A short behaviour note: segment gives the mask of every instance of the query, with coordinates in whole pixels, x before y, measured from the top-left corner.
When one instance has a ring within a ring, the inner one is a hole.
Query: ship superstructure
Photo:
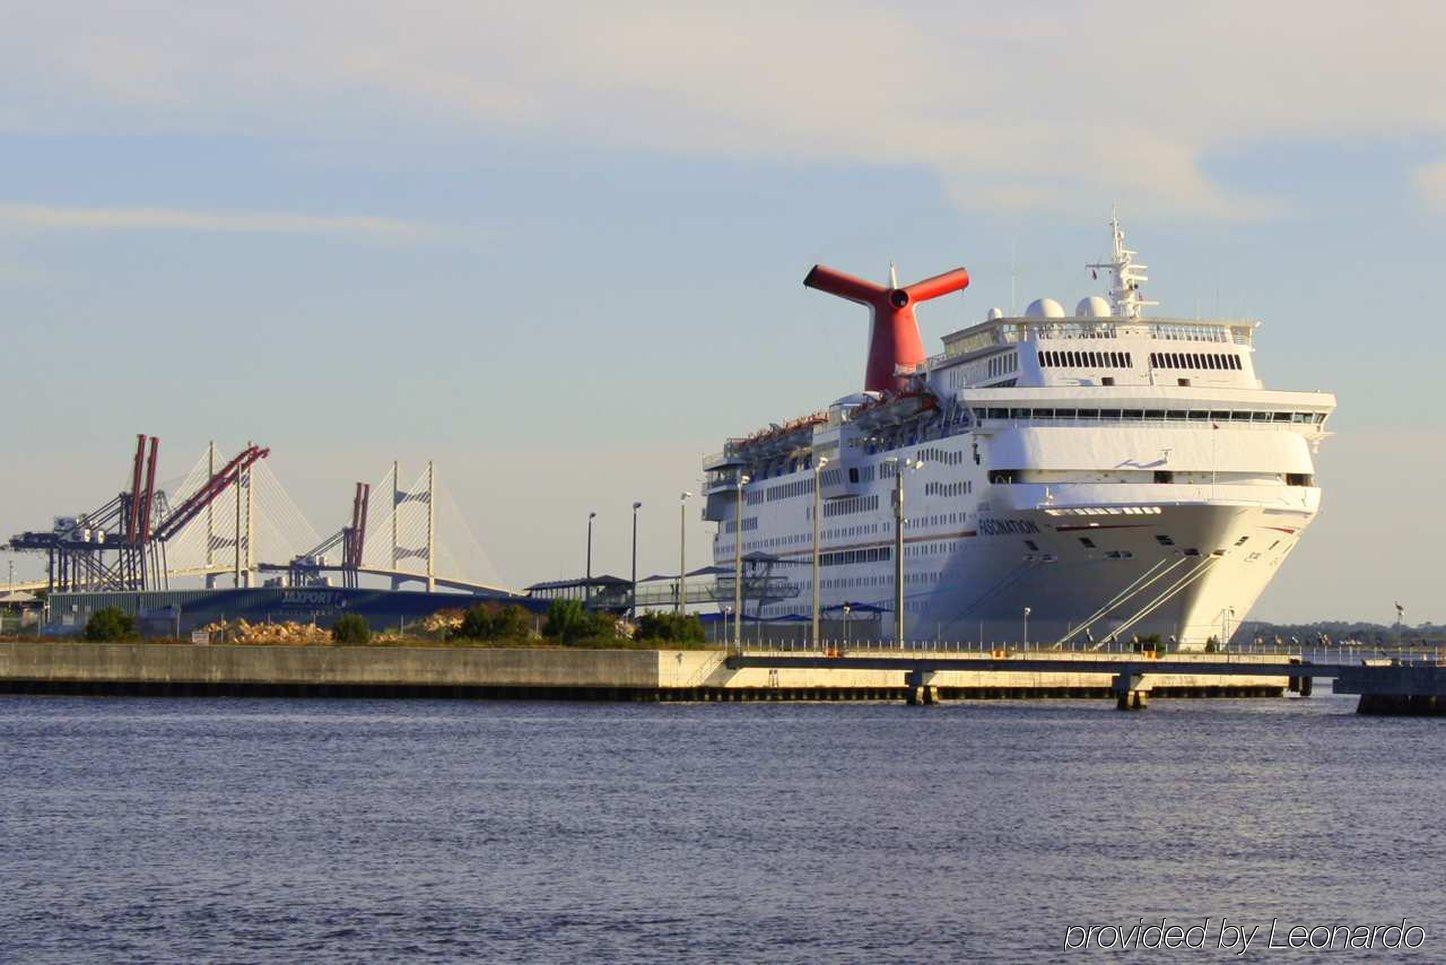
[[[890,614],[854,630],[894,638],[896,578],[894,475],[903,471],[907,513],[902,529],[905,638],[1089,646],[1154,634],[1185,650],[1227,641],[1301,537],[1321,505],[1312,456],[1336,402],[1330,393],[1267,390],[1255,373],[1254,321],[1147,317],[1146,275],[1113,218],[1111,258],[1087,267],[1111,280],[1109,294],[1081,299],[1072,317],[1053,299],[1036,299],[1019,318],[992,308],[986,321],[944,336],[942,353],[925,358],[913,313],[915,303],[964,288],[969,278],[961,268],[907,287],[877,285],[818,265],[804,283],[871,307],[874,322],[864,391],[841,398],[820,412],[735,439],[708,461],[705,517],[720,524],[712,548],[720,569],[742,556],[751,575],[784,576],[797,592],[744,602],[745,623],[798,620],[810,614],[814,585],[814,506],[820,506],[818,592],[823,611]]]

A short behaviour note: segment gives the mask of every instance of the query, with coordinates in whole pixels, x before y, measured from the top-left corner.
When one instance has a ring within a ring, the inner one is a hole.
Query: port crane
[[[167,544],[223,494],[246,479],[251,467],[269,455],[269,449],[249,445],[215,472],[177,506],[171,508],[166,494],[156,488],[156,470],[160,441],[157,437],[139,434],[131,471],[131,486],[92,511],[74,516],[56,516],[52,530],[23,532],[10,539],[7,549],[47,553],[48,588],[52,591],[165,589],[168,585]]]

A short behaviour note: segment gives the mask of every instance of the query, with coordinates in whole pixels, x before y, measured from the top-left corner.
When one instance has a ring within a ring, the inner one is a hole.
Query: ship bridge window
[[[1291,486],[1310,487],[1315,485],[1313,474],[1305,473],[1288,473],[1286,476],[1286,485]]]
[[[1243,366],[1240,355],[1233,353],[1192,353],[1170,352],[1152,352],[1148,355],[1151,368],[1210,370],[1241,370]]]

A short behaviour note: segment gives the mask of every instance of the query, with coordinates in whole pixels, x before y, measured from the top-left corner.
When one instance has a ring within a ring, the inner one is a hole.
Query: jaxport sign
[[[281,603],[282,608],[310,608],[341,609],[346,607],[348,602],[345,594],[338,590],[287,589],[283,591]]]

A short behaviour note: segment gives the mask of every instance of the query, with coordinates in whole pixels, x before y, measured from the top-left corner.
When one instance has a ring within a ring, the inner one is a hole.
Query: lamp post
[[[676,611],[679,616],[683,615],[686,611],[686,500],[694,494],[689,491],[683,491],[680,496],[680,560],[677,603]]]
[[[631,620],[636,621],[637,564],[637,537],[638,511],[643,504],[639,501],[633,501],[632,506],[632,551],[631,574],[631,590],[629,611]]]
[[[597,515],[596,511],[590,511],[588,515],[586,553],[585,603],[590,603],[592,587],[592,550],[593,522]]]
[[[847,649],[849,642],[849,620],[852,608],[850,603],[845,603],[841,606],[844,618],[843,637],[844,648]]]
[[[1222,611],[1222,630],[1219,648],[1224,651],[1228,643],[1230,637],[1229,630],[1229,621],[1235,616],[1235,609],[1231,606]]]
[[[903,480],[905,471],[919,468],[923,465],[922,460],[916,461],[891,457],[883,462],[893,466],[895,485],[893,495],[895,526],[894,555],[895,607],[895,628],[896,646],[903,649],[905,627],[904,604],[904,550],[905,498]]]
[[[829,461],[826,457],[819,457],[814,466],[813,537],[812,570],[812,641],[815,648],[821,647],[821,590],[820,577],[821,555],[820,536],[822,499],[821,494],[821,472]]]
[[[1026,649],[1028,644],[1028,620],[1032,611],[1029,606],[1025,606],[1022,611],[1023,617],[1022,634],[1023,632],[1022,649]]]
[[[744,488],[750,481],[750,477],[740,471],[737,475],[735,483],[736,498],[735,507],[735,534],[734,574],[735,580],[734,607],[734,645],[741,653],[742,647],[741,625],[743,601],[742,565],[742,547],[744,527]]]

